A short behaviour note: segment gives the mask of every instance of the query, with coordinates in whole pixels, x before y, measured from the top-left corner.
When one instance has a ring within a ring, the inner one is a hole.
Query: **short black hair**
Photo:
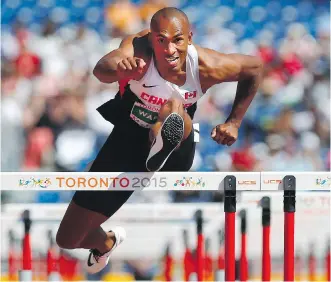
[[[158,21],[161,17],[168,18],[170,19],[175,17],[182,18],[183,18],[185,22],[189,27],[190,25],[189,20],[186,14],[181,10],[175,7],[166,7],[159,10],[153,15],[151,19],[150,27],[151,31],[153,28],[151,27],[158,23]]]

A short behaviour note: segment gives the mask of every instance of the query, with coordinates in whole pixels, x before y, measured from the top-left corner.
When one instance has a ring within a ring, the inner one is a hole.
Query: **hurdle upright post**
[[[183,236],[183,241],[185,248],[185,252],[183,260],[184,279],[184,281],[189,281],[190,279],[191,274],[195,271],[194,266],[194,261],[192,253],[189,246],[188,233],[186,229],[184,229],[182,234]]]
[[[327,251],[325,256],[325,260],[326,276],[326,281],[331,281],[331,261],[330,254],[331,256],[330,249],[330,239],[328,239]]]
[[[205,252],[204,259],[204,280],[202,281],[210,281],[210,280],[213,276],[213,260],[212,256],[210,252],[211,243],[209,242],[211,241],[210,238],[205,238],[205,245],[204,254]]]
[[[315,281],[316,271],[316,259],[314,249],[315,251],[315,247],[314,243],[311,243],[309,247],[308,261],[308,265],[309,275],[308,274],[309,281]]]
[[[239,213],[239,215],[241,219],[241,246],[240,265],[240,281],[247,281],[248,277],[248,271],[247,252],[247,247],[246,249],[247,243],[246,245],[247,237],[247,225],[246,210],[241,210]]]
[[[224,269],[225,269],[224,250],[224,232],[221,228],[221,230],[218,230],[219,249],[219,251],[217,265],[217,269],[215,273],[215,281],[225,281],[225,273]]]
[[[47,271],[48,281],[62,281],[58,272],[59,270],[59,261],[57,255],[54,250],[55,244],[53,236],[52,230],[48,230],[47,233],[47,237],[49,244],[49,246],[47,252]]]
[[[224,180],[224,201],[225,223],[225,281],[235,281],[236,277],[235,268],[236,261],[235,260],[235,226],[236,204],[236,177],[231,175],[227,175]]]
[[[202,210],[198,210],[196,213],[196,217],[197,235],[197,240],[196,259],[197,277],[198,281],[203,281],[204,277],[204,246],[203,227],[203,219]]]
[[[22,218],[24,225],[24,236],[23,240],[22,259],[22,269],[19,273],[19,281],[32,281],[32,253],[30,241],[30,231],[32,222],[30,218],[30,212],[26,209],[23,213]]]
[[[271,218],[270,197],[262,197],[261,202],[260,200],[260,205],[262,208],[262,224],[263,232],[262,236],[263,241],[262,250],[262,281],[270,281],[271,277],[271,265],[270,244],[270,230]]]
[[[170,242],[169,242],[166,247],[164,261],[164,275],[165,281],[172,281],[172,277],[173,259],[171,255],[171,251],[170,250],[171,246]]]
[[[302,251],[300,249],[296,248],[295,255],[295,266],[294,271],[295,275],[294,276],[296,281],[301,281],[302,279],[302,265],[303,267]]]
[[[288,175],[283,178],[284,201],[283,199],[284,223],[284,281],[294,281],[294,265],[295,261],[294,248],[294,243],[295,221],[295,214],[296,206],[295,208],[296,196],[296,181],[295,177],[291,175]]]
[[[17,260],[16,256],[15,243],[15,237],[12,229],[10,229],[8,233],[9,244],[8,259],[8,279],[11,281],[15,280],[16,268]]]

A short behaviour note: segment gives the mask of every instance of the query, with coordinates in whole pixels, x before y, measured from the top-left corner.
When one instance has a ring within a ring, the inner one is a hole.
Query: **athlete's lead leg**
[[[173,151],[180,146],[181,142],[185,140],[189,135],[192,129],[192,121],[188,114],[184,110],[182,102],[176,98],[171,98],[162,106],[159,113],[157,122],[152,127],[150,131],[150,139],[152,144],[150,152],[146,162],[146,166],[149,171],[157,171],[161,169]]]

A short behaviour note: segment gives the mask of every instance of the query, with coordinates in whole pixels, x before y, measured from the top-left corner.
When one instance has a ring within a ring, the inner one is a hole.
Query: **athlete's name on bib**
[[[157,108],[142,104],[138,102],[135,102],[132,108],[130,116],[133,120],[141,126],[147,128],[149,128],[157,121],[159,109]]]

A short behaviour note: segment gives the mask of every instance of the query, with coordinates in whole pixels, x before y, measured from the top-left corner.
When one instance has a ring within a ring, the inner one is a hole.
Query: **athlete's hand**
[[[117,74],[120,79],[135,79],[140,76],[143,72],[144,68],[146,65],[145,61],[143,59],[135,57],[129,57],[118,62],[117,67]]]
[[[230,146],[237,140],[238,136],[238,127],[236,124],[229,122],[225,122],[227,123],[217,125],[217,126],[212,129],[211,135],[212,139],[218,143],[219,144]]]

